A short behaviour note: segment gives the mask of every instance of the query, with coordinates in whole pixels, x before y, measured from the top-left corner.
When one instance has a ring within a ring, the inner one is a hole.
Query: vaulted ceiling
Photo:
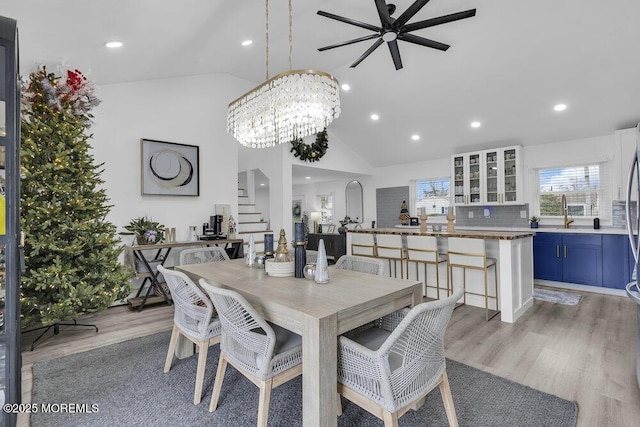
[[[329,129],[376,167],[448,156],[452,153],[509,144],[531,145],[611,134],[614,130],[634,126],[640,119],[639,0],[602,1],[588,0],[431,0],[410,22],[477,8],[475,17],[418,31],[414,34],[452,45],[446,52],[399,41],[404,68],[396,72],[387,47],[381,46],[356,68],[348,68],[374,41],[366,41],[319,53],[316,48],[371,34],[373,32],[316,15],[321,10],[379,26],[374,0],[293,0],[293,68],[309,68],[330,72],[342,83],[348,83],[352,89],[342,93],[342,114]],[[85,71],[98,85],[206,73],[228,73],[259,84],[265,77],[265,3],[257,0],[185,0],[181,1],[127,0],[91,1],[75,0],[3,0],[0,14],[19,20],[21,67],[24,74],[42,62],[52,67],[59,63]],[[288,21],[286,0],[270,0],[270,75],[288,70]],[[118,50],[106,50],[103,43],[112,39],[122,40],[126,45]],[[412,4],[410,0],[397,0],[395,18]],[[557,102],[569,105],[561,114],[552,110]],[[253,39],[250,47],[241,47],[242,40]],[[381,117],[376,123],[370,120],[372,112]],[[482,122],[479,128],[470,128],[471,121]],[[421,135],[419,141],[411,140],[413,134]]]

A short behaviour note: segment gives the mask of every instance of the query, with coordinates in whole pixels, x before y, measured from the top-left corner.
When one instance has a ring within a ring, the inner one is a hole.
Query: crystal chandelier
[[[340,113],[339,86],[337,80],[331,75],[325,72],[310,70],[292,70],[292,11],[291,0],[289,0],[289,70],[270,78],[268,73],[269,63],[269,51],[268,0],[266,0],[266,58],[267,80],[229,104],[227,119],[227,130],[243,145],[253,148],[266,148],[317,133],[326,128]]]

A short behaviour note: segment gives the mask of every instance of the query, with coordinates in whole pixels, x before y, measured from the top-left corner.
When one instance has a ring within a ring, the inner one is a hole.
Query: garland
[[[292,147],[290,151],[297,157],[304,161],[314,162],[320,160],[325,154],[328,148],[328,135],[326,129],[316,134],[316,138],[314,143],[310,145],[305,144],[302,138],[296,139],[291,141]]]

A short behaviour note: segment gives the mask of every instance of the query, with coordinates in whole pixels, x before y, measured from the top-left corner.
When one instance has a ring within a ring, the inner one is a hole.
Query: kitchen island
[[[347,234],[347,253],[351,255],[351,239],[352,233],[367,233],[382,234],[435,236],[438,240],[438,248],[441,253],[446,254],[448,237],[478,238],[484,240],[488,257],[497,259],[497,266],[500,318],[504,322],[513,323],[533,305],[533,241],[534,231],[459,230],[452,232],[435,232],[431,231],[421,232],[417,229],[399,228],[351,229]],[[467,289],[475,292],[482,291],[483,287],[482,273],[475,271],[467,271]],[[467,295],[466,304],[484,308],[484,299],[473,295]],[[442,263],[441,282],[441,288],[446,287],[446,263]],[[462,283],[462,272],[455,270],[453,280],[454,284]],[[409,277],[413,274],[413,270],[409,269]],[[433,276],[429,276],[430,282]]]

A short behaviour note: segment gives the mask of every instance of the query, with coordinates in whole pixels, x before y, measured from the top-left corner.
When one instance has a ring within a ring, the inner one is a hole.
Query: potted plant
[[[530,227],[533,228],[538,228],[539,224],[539,217],[535,216],[531,216],[529,220],[530,222]]]
[[[124,227],[127,230],[134,233],[136,237],[137,244],[141,245],[157,243],[163,240],[164,234],[165,226],[145,216],[143,217],[138,217],[131,220],[129,224]]]

